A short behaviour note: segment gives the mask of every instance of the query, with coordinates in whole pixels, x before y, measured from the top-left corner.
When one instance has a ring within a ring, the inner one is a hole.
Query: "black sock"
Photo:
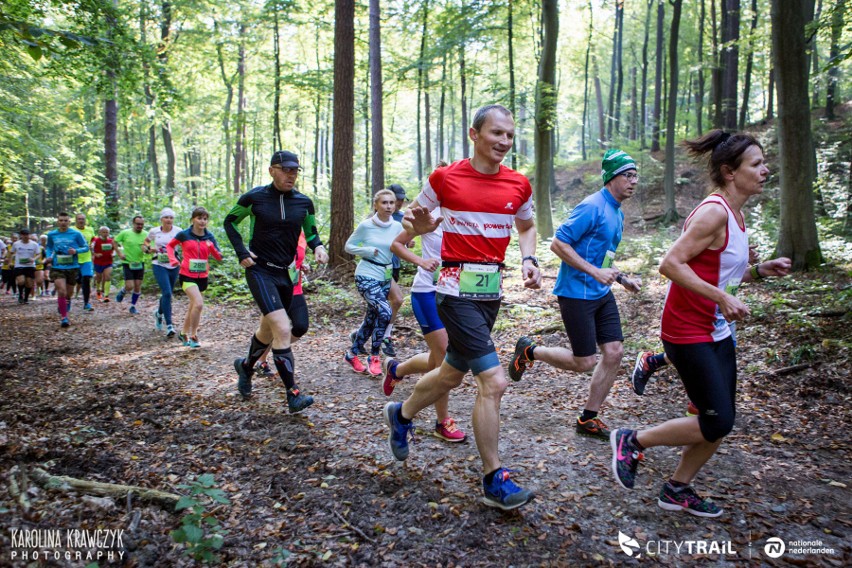
[[[243,365],[247,370],[251,370],[266,350],[269,344],[264,344],[257,339],[256,335],[253,335],[247,357],[245,359]]]
[[[90,302],[91,284],[91,277],[87,276],[82,277],[82,289],[84,304],[88,304]]]
[[[483,480],[486,486],[492,482],[495,475],[499,470],[500,468],[497,469],[487,474],[483,477]]]
[[[273,361],[284,384],[288,392],[296,387],[294,377],[294,360],[291,348],[283,349],[272,349]]]
[[[633,431],[630,436],[629,440],[631,444],[635,446],[638,450],[642,451],[646,448],[640,444],[638,440],[637,432]]]
[[[24,288],[24,301],[27,302],[30,295],[31,290],[28,286],[27,288]]]
[[[684,483],[670,479],[669,478],[668,483],[676,492],[677,492],[689,487],[689,483]]]
[[[584,409],[579,419],[583,422],[596,418],[598,416],[598,412],[596,411],[590,411],[586,409]]]
[[[402,405],[400,405],[397,410],[397,418],[400,423],[406,425],[411,423],[412,421],[411,419],[407,419],[403,416],[402,411]]]
[[[530,345],[526,350],[525,354],[528,360],[531,361],[535,360],[534,357],[534,350],[535,350],[537,346],[535,345]]]
[[[660,368],[667,365],[665,358],[665,353],[660,353],[652,356],[647,359],[648,364],[650,371],[655,371]]]

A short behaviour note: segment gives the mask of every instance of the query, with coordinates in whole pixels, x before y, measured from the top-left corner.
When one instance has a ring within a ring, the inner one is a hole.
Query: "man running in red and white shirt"
[[[440,367],[422,377],[405,403],[388,403],[384,409],[385,419],[390,429],[389,446],[397,461],[408,458],[408,437],[413,428],[412,420],[420,410],[430,406],[460,384],[469,369],[474,376],[479,390],[473,412],[473,427],[485,474],[483,482],[485,504],[507,510],[522,506],[534,497],[532,492],[521,488],[511,481],[508,469],[502,467],[498,453],[501,398],[507,386],[507,379],[490,336],[501,303],[503,262],[513,226],[518,229],[518,242],[523,257],[522,275],[525,287],[539,289],[541,276],[535,259],[536,233],[533,217],[532,190],[527,177],[500,164],[512,146],[515,128],[511,112],[499,105],[489,105],[476,111],[469,134],[473,144],[474,156],[434,171],[406,217],[417,234],[433,231],[440,224],[444,232],[441,252],[442,268],[437,287],[438,313],[447,330],[449,342],[446,357]],[[442,216],[434,219],[429,212],[440,207]]]

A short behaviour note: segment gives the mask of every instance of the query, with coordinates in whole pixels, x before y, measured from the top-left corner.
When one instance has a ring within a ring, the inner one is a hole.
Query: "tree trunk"
[[[744,79],[744,85],[742,103],[740,109],[738,127],[740,131],[744,130],[745,126],[749,102],[754,54],[755,34],[758,19],[757,0],[752,0],[751,5],[752,17],[749,38],[749,48]]]
[[[837,60],[840,54],[840,48],[839,44],[842,36],[845,14],[845,2],[839,2],[832,8],[831,21],[831,33],[829,59],[832,65],[828,71],[828,82],[826,90],[826,97],[825,114],[827,119],[832,120],[836,119],[835,110],[835,99],[837,95],[837,89],[839,73],[839,63]]]
[[[466,83],[465,57],[464,52],[465,46],[463,42],[459,47],[459,67],[461,91],[461,110],[462,130],[461,134],[463,158],[469,158],[469,136]]]
[[[776,88],[775,81],[775,70],[773,66],[769,71],[767,105],[766,120],[772,120],[774,117],[774,97]],[[774,55],[772,59],[774,62]]]
[[[321,90],[317,88],[314,104],[314,148],[313,173],[313,190],[314,196],[318,196],[319,182],[319,165],[321,161],[321,139],[320,118],[322,111],[322,101]],[[315,29],[315,58],[317,75],[321,74],[320,53],[320,25],[318,20]]]
[[[698,66],[696,77],[696,84],[695,101],[697,136],[703,135],[703,106],[705,90],[705,82],[703,62],[703,54],[704,44],[703,44],[705,20],[705,0],[701,0],[700,11],[698,25],[698,46],[697,50]]]
[[[621,108],[623,85],[623,33],[624,5],[623,0],[619,0],[616,4],[616,16],[617,24],[616,31],[617,37],[616,80],[616,97],[615,102],[614,133],[618,137],[621,132]]]
[[[118,183],[118,173],[117,126],[118,118],[116,70],[118,66],[118,56],[114,49],[110,49],[110,59],[106,67],[107,83],[110,89],[110,97],[105,101],[104,112],[104,141],[105,185],[104,189],[106,214],[109,220],[117,225],[120,217]],[[111,30],[115,29],[116,23],[112,12],[108,12],[107,17],[107,24],[111,34]],[[117,0],[113,0],[113,7],[117,7]]]
[[[161,182],[156,149],[156,133],[154,105],[155,98],[150,83],[150,68],[147,57],[143,56],[142,59],[146,111],[146,115],[150,121],[149,128],[147,156],[147,161],[151,168],[155,191],[159,192]],[[141,3],[139,20],[140,28],[140,43],[146,44],[146,22],[147,16],[146,7],[146,3]]]
[[[597,147],[601,148],[606,138],[605,135],[605,120],[601,86],[596,59],[593,54],[592,59],[594,76],[593,81],[595,92],[598,118],[599,134]]]
[[[446,89],[446,52],[442,58],[441,92],[439,104],[438,136],[437,151],[438,160],[445,160],[448,155],[448,151],[445,147],[445,121]]]
[[[231,160],[232,152],[231,148],[232,144],[230,129],[230,121],[231,107],[233,96],[233,76],[229,79],[225,71],[224,60],[221,43],[217,42],[216,46],[217,54],[221,77],[227,91],[223,114],[222,124],[225,141],[225,152],[226,158],[225,171],[226,181],[225,188],[231,188]],[[218,31],[218,23],[214,20],[214,29]]]
[[[418,180],[422,178],[424,170],[423,162],[422,143],[423,131],[421,123],[422,109],[421,102],[424,89],[424,72],[428,17],[428,0],[422,6],[423,15],[419,59],[418,58],[417,87],[417,99],[416,122],[417,133],[416,137],[417,141],[417,172]]]
[[[334,79],[333,121],[334,125],[332,193],[331,198],[331,231],[329,243],[330,265],[335,269],[343,269],[349,262],[351,258],[344,250],[346,240],[352,232],[354,224],[353,190],[354,106],[355,41],[355,0],[335,0]]]
[[[273,3],[271,7],[273,14],[274,32],[273,37],[274,43],[273,47],[274,51],[274,88],[273,131],[273,144],[272,153],[283,148],[281,136],[280,117],[281,76],[280,49],[279,21],[278,16],[279,11],[277,4]]]
[[[811,76],[813,89],[813,95],[811,101],[811,108],[818,108],[820,95],[819,64],[819,57],[817,39],[817,32],[815,28],[810,34],[810,40],[809,44],[810,52],[810,61],[812,68]],[[816,12],[813,21],[819,23],[822,9],[822,0],[816,0]]]
[[[717,20],[716,5],[716,0],[711,0],[711,19],[710,17],[712,35],[711,39],[713,58],[713,64],[711,72],[711,80],[712,112],[711,123],[714,128],[723,128],[722,99],[722,72],[721,63],[722,57],[720,51]],[[720,10],[724,12],[724,7],[720,5]],[[724,2],[727,0],[718,0]]]
[[[648,50],[650,23],[653,4],[654,0],[648,0],[647,6],[642,54],[642,86],[640,110],[641,116],[640,139],[640,146],[643,150],[647,148],[646,142],[647,108],[647,86],[648,64]],[[590,31],[590,39],[591,37],[591,29]]]
[[[722,115],[722,122],[723,128],[733,131],[737,128],[737,100],[738,62],[739,53],[738,44],[739,38],[740,0],[723,0],[724,5],[722,9],[722,35],[721,40],[724,46],[721,58],[722,76],[721,93]]]
[[[669,84],[665,158],[664,186],[665,202],[664,220],[670,224],[678,219],[675,198],[674,176],[675,172],[675,126],[677,110],[676,100],[678,88],[679,71],[678,66],[678,42],[682,0],[674,0],[671,24],[669,50]]]
[[[233,193],[238,196],[241,192],[241,186],[245,164],[244,160],[245,128],[245,61],[246,57],[245,44],[245,37],[246,25],[240,22],[239,31],[239,36],[238,59],[236,76],[237,84],[237,106],[236,129],[236,136],[234,148],[234,166]]]
[[[381,10],[379,0],[369,0],[369,34],[370,38],[369,49],[370,88],[372,123],[371,172],[371,188],[372,194],[384,188],[384,150],[383,127],[383,85],[381,55]]]
[[[785,256],[791,258],[794,270],[799,271],[817,267],[823,260],[817,235],[814,211],[813,182],[813,169],[815,154],[812,136],[808,95],[808,62],[806,52],[805,24],[813,18],[813,0],[772,0],[772,38],[778,93],[778,129],[780,176],[780,224],[775,256]]]
[[[166,112],[166,116],[161,127],[163,142],[167,160],[166,183],[166,194],[170,200],[174,198],[176,187],[176,157],[174,144],[171,134],[171,128],[169,116],[170,104],[164,102],[163,107]],[[161,43],[158,54],[160,61],[160,71],[163,78],[167,83],[167,69],[169,52],[172,42],[171,32],[172,6],[170,2],[164,1],[162,5],[161,34]]]
[[[638,103],[638,73],[637,69],[634,65],[630,71],[630,80],[632,84],[631,99],[630,124],[630,128],[628,136],[631,141],[634,141],[638,139],[639,120]]]
[[[514,45],[513,36],[514,32],[513,21],[513,0],[508,0],[508,20],[507,24],[508,30],[509,86],[509,109],[516,121],[518,117],[516,105],[516,90],[514,60]],[[511,151],[511,169],[517,169],[517,150],[514,144]],[[586,70],[588,71],[588,53],[587,58]],[[583,143],[584,148],[583,152],[585,160],[585,144]]]
[[[611,140],[613,133],[614,110],[615,101],[616,81],[618,34],[618,3],[616,3],[616,11],[613,23],[612,45],[610,67],[610,78],[606,117],[606,141]]]
[[[584,162],[587,158],[586,137],[586,122],[589,94],[588,81],[589,83],[589,64],[593,30],[593,8],[592,1],[589,0],[588,5],[590,14],[589,17],[589,34],[587,40],[587,45],[584,68],[584,88],[583,107],[581,129],[581,143],[582,159]]]
[[[664,17],[665,5],[664,1],[659,1],[657,10],[656,63],[656,71],[654,101],[651,151],[656,152],[660,150],[660,133],[661,103],[663,87],[663,69],[664,51],[663,47],[664,31]]]
[[[557,113],[556,60],[559,20],[558,0],[542,0],[542,23],[543,27],[541,56],[540,60],[536,93],[535,173],[534,199],[536,212],[536,223],[538,235],[544,239],[550,238],[553,234],[550,194],[551,194],[553,174],[553,132],[558,119]]]

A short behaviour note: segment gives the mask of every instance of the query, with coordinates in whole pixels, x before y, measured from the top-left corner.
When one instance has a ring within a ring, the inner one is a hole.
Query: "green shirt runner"
[[[144,255],[142,250],[142,246],[147,236],[147,231],[136,232],[132,229],[124,229],[115,237],[115,241],[122,245],[125,258],[122,262],[127,265],[142,263],[144,259]]]

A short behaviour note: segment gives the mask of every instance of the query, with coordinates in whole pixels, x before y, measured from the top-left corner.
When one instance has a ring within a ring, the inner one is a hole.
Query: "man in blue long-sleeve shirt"
[[[72,292],[80,274],[80,266],[77,254],[88,252],[89,248],[85,238],[79,231],[70,228],[70,218],[68,213],[60,212],[57,218],[57,228],[47,234],[46,261],[50,266],[50,281],[54,282],[61,321],[61,327],[66,328],[70,325],[68,314]]]

